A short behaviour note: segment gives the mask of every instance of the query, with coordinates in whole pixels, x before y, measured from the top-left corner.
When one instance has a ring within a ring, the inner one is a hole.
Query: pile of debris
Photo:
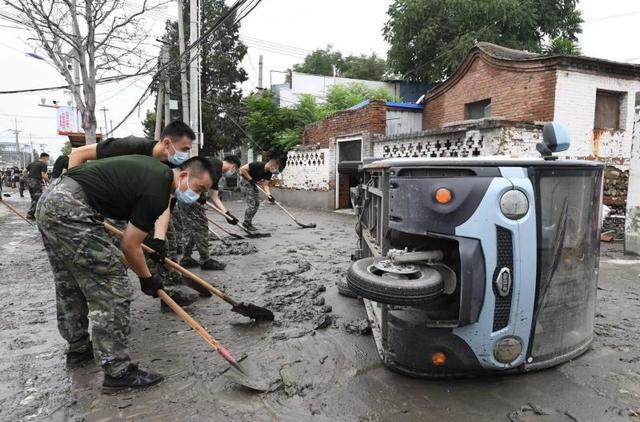
[[[604,172],[603,203],[611,208],[611,215],[625,215],[626,199],[627,195],[629,174],[628,170],[624,171],[612,166],[606,166]]]

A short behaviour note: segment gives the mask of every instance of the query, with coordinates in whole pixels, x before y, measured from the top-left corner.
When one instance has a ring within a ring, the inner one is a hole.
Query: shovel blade
[[[303,224],[298,222],[297,224],[302,228],[316,228],[316,224],[315,223],[309,224]]]
[[[272,235],[269,233],[251,233],[247,235],[250,238],[262,238],[269,237]]]
[[[232,307],[232,311],[248,317],[257,320],[274,321],[274,314],[269,310],[265,308],[252,304],[239,303]]]

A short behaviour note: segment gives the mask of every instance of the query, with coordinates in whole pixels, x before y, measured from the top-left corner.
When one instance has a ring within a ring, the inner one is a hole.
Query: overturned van
[[[544,130],[544,142],[538,146],[542,158],[525,160],[501,157],[417,159],[388,159],[361,165],[362,182],[353,193],[358,219],[359,246],[347,275],[347,284],[351,291],[364,299],[379,353],[385,365],[404,374],[423,377],[457,376],[499,371],[523,372],[549,367],[576,357],[587,350],[592,340],[599,258],[599,234],[603,166],[596,162],[556,160],[552,153],[569,147],[565,132],[557,124],[547,124]]]

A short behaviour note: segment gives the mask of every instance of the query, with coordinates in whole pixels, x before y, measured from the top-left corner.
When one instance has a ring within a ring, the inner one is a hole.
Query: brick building
[[[449,78],[426,93],[423,105],[382,102],[366,102],[306,126],[302,145],[295,151],[290,152],[281,187],[283,199],[297,205],[328,209],[348,207],[348,189],[355,182],[337,171],[341,162],[374,157],[465,157],[499,155],[519,157],[539,157],[534,145],[541,141],[543,122],[557,121],[567,128],[572,144],[563,157],[574,159],[596,159],[626,170],[629,164],[635,113],[640,91],[640,65],[621,63],[581,56],[543,56],[533,53],[514,50],[487,43],[480,43],[473,48],[460,66]],[[623,205],[626,195],[620,195],[613,205]]]
[[[640,65],[616,62],[581,56],[542,56],[538,54],[510,49],[487,43],[479,43],[470,52],[464,61],[451,77],[430,91],[425,99],[423,123],[425,129],[441,128],[453,124],[474,119],[489,118],[525,122],[557,121],[567,128],[572,141],[572,148],[566,153],[570,158],[599,159],[610,164],[626,166],[629,160],[635,108],[640,90]]]

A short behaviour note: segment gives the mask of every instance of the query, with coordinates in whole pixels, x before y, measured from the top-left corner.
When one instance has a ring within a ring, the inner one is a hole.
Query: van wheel
[[[384,257],[373,258],[369,257],[357,261],[352,264],[347,273],[347,286],[357,295],[367,299],[386,304],[413,306],[427,304],[440,297],[443,292],[444,284],[441,274],[436,270],[427,265],[413,264],[394,265],[388,258]]]

